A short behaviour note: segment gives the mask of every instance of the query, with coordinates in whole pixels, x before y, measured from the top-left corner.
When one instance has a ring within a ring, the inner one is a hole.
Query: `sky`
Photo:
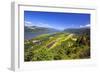
[[[68,13],[54,12],[46,12],[32,11],[24,11],[24,25],[27,26],[35,26],[44,27],[57,29],[62,30],[69,28],[77,28],[90,27],[90,14],[78,13]]]

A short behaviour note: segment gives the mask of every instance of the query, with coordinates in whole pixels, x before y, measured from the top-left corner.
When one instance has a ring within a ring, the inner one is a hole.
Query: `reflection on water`
[[[40,35],[45,34],[53,34],[57,32],[54,32],[50,33],[52,32],[48,33],[38,33],[26,32],[28,33],[24,33],[24,39],[27,40],[31,39]]]

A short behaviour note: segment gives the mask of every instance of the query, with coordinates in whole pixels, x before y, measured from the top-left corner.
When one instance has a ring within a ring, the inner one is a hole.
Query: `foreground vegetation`
[[[52,60],[60,60],[75,59],[85,59],[90,58],[90,36],[87,34],[83,34],[77,35],[79,34],[74,34],[62,32],[57,32],[59,33],[51,34],[45,34],[41,35],[29,40],[25,40],[24,43],[24,61],[37,61]]]

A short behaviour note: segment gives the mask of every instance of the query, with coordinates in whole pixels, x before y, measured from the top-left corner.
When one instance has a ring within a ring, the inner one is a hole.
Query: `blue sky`
[[[90,14],[75,13],[65,13],[51,12],[44,12],[30,11],[24,11],[24,18],[25,26],[33,26],[46,27],[53,28],[61,30],[68,28],[79,28],[86,27],[90,27]]]

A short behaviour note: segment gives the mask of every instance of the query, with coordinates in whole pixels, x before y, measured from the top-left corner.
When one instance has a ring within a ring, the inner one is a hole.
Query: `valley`
[[[59,33],[56,29],[56,31],[52,30],[52,34],[46,33],[48,32],[50,31],[51,32],[50,28],[49,31],[47,31],[47,27],[46,29],[46,32],[44,31],[39,31],[39,30],[36,32],[36,31],[32,34],[36,33],[40,32],[44,34],[41,34],[37,36],[30,39],[26,39],[24,42],[24,61],[43,61],[47,60],[45,61],[52,60],[63,60],[78,59],[86,59],[90,58],[90,35],[89,37],[90,31],[84,30],[84,33],[79,34],[75,32],[76,33],[72,32],[74,33],[70,32],[68,32],[62,31],[64,32],[59,31]],[[31,32],[33,32],[32,29]],[[43,29],[45,30],[44,27]]]

